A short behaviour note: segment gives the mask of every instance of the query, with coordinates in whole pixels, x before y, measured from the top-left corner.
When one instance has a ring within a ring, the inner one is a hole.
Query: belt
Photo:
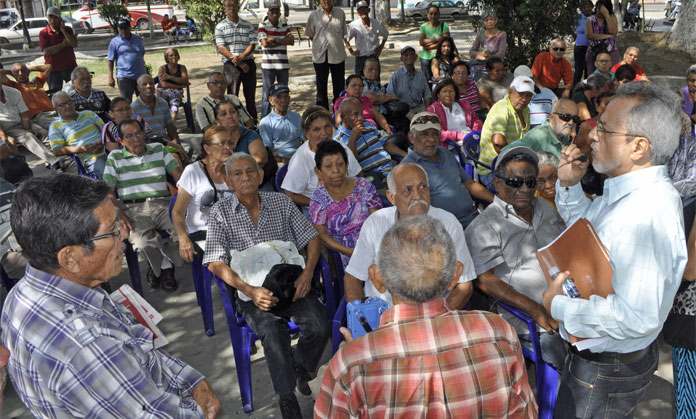
[[[129,200],[122,200],[123,204],[130,204],[139,203],[143,203],[147,201],[158,199],[163,199],[168,197],[148,197],[150,198],[145,198]]]
[[[627,353],[607,352],[593,353],[588,350],[578,351],[574,345],[570,344],[570,351],[574,354],[588,361],[594,362],[613,363],[617,361],[621,363],[630,363],[636,361],[649,353],[649,352],[655,344],[655,341],[645,348],[632,352]]]

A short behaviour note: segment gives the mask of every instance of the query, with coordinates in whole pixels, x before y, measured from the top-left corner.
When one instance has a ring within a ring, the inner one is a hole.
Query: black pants
[[[255,102],[256,78],[256,66],[253,59],[248,59],[243,61],[249,67],[246,73],[239,67],[235,66],[231,61],[224,62],[223,70],[228,86],[228,92],[239,97],[239,88],[243,83],[243,92],[246,108],[249,114],[256,124],[258,121],[258,117]]]
[[[328,96],[328,83],[329,71],[331,75],[333,90],[333,103],[340,95],[340,93],[344,91],[345,85],[345,61],[339,63],[333,64],[328,63],[328,58],[322,63],[313,63],[315,69],[317,89],[316,98],[316,104],[332,111],[332,107],[329,107]]]
[[[584,79],[584,75],[589,75],[587,73],[585,57],[587,52],[588,46],[574,46],[574,68],[573,85],[577,85],[578,82]]]

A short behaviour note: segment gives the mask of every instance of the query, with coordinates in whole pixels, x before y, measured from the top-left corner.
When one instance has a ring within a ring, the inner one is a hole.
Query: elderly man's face
[[[510,101],[512,105],[515,110],[520,111],[527,107],[531,100],[534,95],[530,92],[518,92],[513,89],[509,89],[509,95]]]
[[[220,99],[224,96],[227,85],[226,81],[224,76],[220,75],[216,75],[206,84],[209,90],[212,97]]]
[[[275,112],[281,115],[285,115],[288,111],[290,99],[290,94],[287,92],[282,92],[274,96],[269,97],[269,101],[273,107]]]
[[[606,73],[611,69],[612,65],[612,61],[610,55],[606,53],[601,53],[596,56],[595,62],[595,67],[601,72]]]
[[[29,76],[30,72],[27,66],[20,64],[15,64],[12,68],[12,74],[15,79],[20,83],[25,83],[29,81]]]
[[[505,169],[505,176],[511,184],[515,181],[523,180],[520,187],[509,186],[504,179],[497,177],[494,178],[495,187],[499,197],[505,202],[513,206],[517,214],[524,214],[529,212],[533,203],[533,198],[536,187],[537,175],[534,165],[528,162],[520,161],[509,161]],[[528,180],[533,184],[532,188],[527,185]]]
[[[240,159],[235,161],[230,165],[228,179],[227,177],[228,186],[232,189],[239,195],[247,195],[255,193],[258,193],[258,189],[262,179],[261,173],[253,162],[247,159]]]
[[[155,84],[153,78],[149,76],[142,76],[138,81],[138,89],[143,99],[150,99],[154,97],[155,93]]]
[[[137,123],[127,123],[121,127],[122,134],[121,141],[128,151],[134,155],[141,156],[145,153],[145,134]]]
[[[348,129],[353,129],[357,125],[365,122],[362,105],[356,100],[350,100],[350,102],[341,107],[342,111],[341,112],[342,124]]]
[[[401,60],[404,65],[408,67],[414,65],[416,58],[416,54],[414,50],[412,49],[408,49],[405,53],[401,55]]]
[[[624,60],[626,64],[635,64],[638,60],[639,56],[639,52],[637,49],[633,48],[628,48],[625,53],[624,56]]]
[[[578,108],[574,103],[568,102],[564,102],[562,106],[558,106],[556,110],[549,116],[549,124],[557,138],[562,141],[565,141],[575,133],[576,127],[576,122],[578,115]]]
[[[439,129],[430,128],[423,131],[409,133],[409,138],[413,145],[413,151],[419,156],[427,158],[431,158],[436,155],[438,146],[441,138]]]
[[[427,214],[430,204],[430,200],[429,187],[427,183],[426,178],[422,170],[412,166],[406,166],[393,169],[397,171],[394,176],[396,187],[396,193],[392,194],[387,190],[387,196],[390,201],[397,209],[400,216],[422,215]]]
[[[74,118],[77,114],[76,113],[74,102],[72,98],[68,97],[62,97],[56,101],[54,105],[55,109],[60,116],[64,119],[70,119]]]
[[[91,90],[92,86],[92,78],[91,74],[87,71],[81,71],[76,74],[76,79],[72,80],[74,88],[80,93],[84,93],[88,94]]]
[[[123,25],[119,25],[118,28],[118,32],[120,36],[126,39],[130,39],[132,34],[131,32],[131,28],[130,24],[125,24]]]
[[[625,122],[629,114],[637,104],[636,99],[619,97],[611,100],[599,120],[596,127],[590,132],[589,136],[592,141],[591,147],[593,159],[592,164],[595,170],[599,173],[607,174],[610,178],[626,173],[631,166],[631,145],[637,138],[623,133],[627,133]]]
[[[551,46],[549,50],[555,61],[563,58],[566,48],[566,44],[563,42],[554,42]]]

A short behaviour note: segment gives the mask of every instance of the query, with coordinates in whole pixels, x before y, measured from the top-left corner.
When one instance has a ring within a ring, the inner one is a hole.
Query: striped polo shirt
[[[91,111],[77,111],[77,120],[71,121],[65,121],[61,116],[49,126],[49,140],[51,149],[67,146],[83,146],[97,142],[101,142],[101,133],[104,123],[98,116]],[[103,151],[96,154],[86,153],[76,153],[82,162],[86,162],[97,158],[104,155]]]
[[[380,134],[378,129],[372,122],[364,121],[364,128],[371,128],[374,130],[363,135],[357,140],[356,145],[358,153],[358,160],[362,168],[364,173],[379,171],[385,173],[389,172],[392,167],[391,156],[384,150],[385,141]],[[347,146],[349,141],[351,130],[347,129],[342,122],[335,134],[334,140],[338,141]]]
[[[275,47],[269,48],[262,47],[263,55],[261,69],[272,70],[280,70],[289,69],[289,63],[287,55],[287,45],[280,45]],[[259,23],[258,34],[258,39],[272,38],[277,39],[283,39],[290,33],[290,29],[286,24],[279,20],[278,26],[273,26],[270,21],[267,21]]]
[[[507,94],[504,98],[494,104],[491,108],[487,116],[483,126],[480,144],[480,155],[479,160],[483,163],[490,165],[498,154],[495,149],[492,143],[492,138],[494,134],[501,134],[505,136],[506,143],[509,144],[520,139],[529,131],[530,125],[530,112],[528,107],[524,107],[523,114],[525,122],[524,128],[516,111],[512,105]],[[490,174],[490,170],[478,165],[478,172],[482,175]]]
[[[237,25],[227,18],[218,23],[215,28],[215,36],[216,46],[225,45],[233,55],[238,55],[243,53],[250,44],[256,44],[257,40],[257,32],[254,26],[246,20],[239,18]],[[228,59],[222,56],[222,63],[226,62]],[[253,52],[246,59],[253,59]]]
[[[140,96],[131,104],[132,113],[141,117],[151,128],[152,134],[167,138],[168,138],[167,127],[172,121],[168,102],[159,97],[155,97],[156,102],[153,114],[150,109],[150,106],[144,102]]]
[[[103,180],[115,188],[121,200],[129,200],[156,197],[166,197],[171,195],[165,181],[167,173],[171,174],[177,167],[177,163],[163,145],[155,143],[145,145],[146,149],[143,156],[134,155],[124,148],[113,151],[109,154],[103,176]]]

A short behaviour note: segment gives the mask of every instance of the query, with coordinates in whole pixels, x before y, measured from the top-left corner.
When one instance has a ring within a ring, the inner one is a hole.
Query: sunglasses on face
[[[555,51],[562,51],[562,52],[566,51],[566,48],[564,47],[553,47],[552,50]]]
[[[517,177],[505,178],[507,177],[496,176],[500,179],[503,180],[505,184],[509,187],[517,189],[521,187],[525,183],[528,188],[532,189],[536,188],[537,182],[537,177],[529,177],[525,178]]]
[[[439,124],[440,122],[439,118],[437,116],[433,115],[426,115],[420,117],[413,121],[412,120],[412,124],[421,124],[434,123]]]
[[[558,116],[562,121],[566,122],[570,122],[571,120],[577,125],[578,125],[582,122],[581,118],[577,115],[568,114],[562,113],[558,113],[554,112],[554,114]]]

